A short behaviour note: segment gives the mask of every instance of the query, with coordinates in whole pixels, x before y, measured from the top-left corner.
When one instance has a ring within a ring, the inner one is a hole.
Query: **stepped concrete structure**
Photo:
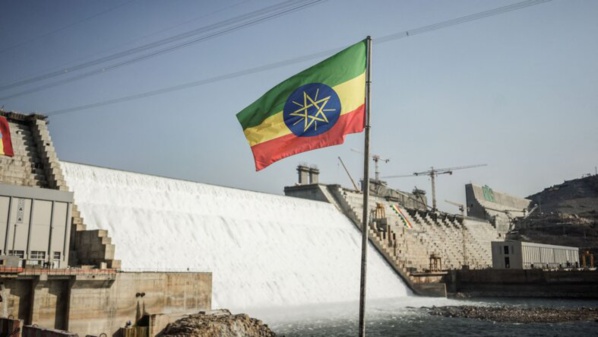
[[[68,192],[68,187],[65,181],[47,126],[47,121],[45,116],[35,114],[25,115],[19,113],[0,111],[0,115],[8,120],[14,153],[14,157],[0,156],[0,165],[2,169],[0,173],[0,183],[24,187],[34,187],[38,189]],[[69,258],[71,265],[83,265],[104,266],[110,268],[118,269],[120,261],[114,261],[114,252],[115,248],[106,232],[87,232],[86,227],[75,204],[70,203],[69,211],[72,219],[69,219],[68,228],[72,224],[74,230],[66,229],[70,232],[69,245]],[[48,259],[52,253],[48,252]]]
[[[211,308],[211,273],[204,272],[154,273],[124,273],[120,271],[120,261],[114,258],[116,248],[107,230],[96,229],[88,230],[66,182],[48,130],[46,117],[35,114],[28,115],[0,110],[0,118],[6,119],[10,133],[1,136],[11,139],[14,156],[0,156],[0,315],[23,326],[33,324],[53,331],[68,330],[83,335],[117,334],[123,331],[124,322],[131,321],[138,323],[135,329],[140,336],[154,335],[169,321],[183,314]]]
[[[369,235],[371,241],[411,289],[417,294],[429,296],[447,296],[443,281],[447,270],[464,268],[471,269],[483,269],[492,267],[491,242],[504,240],[504,236],[489,221],[472,217],[428,211],[426,205],[415,198],[397,199],[388,196],[400,194],[386,190],[381,195],[372,190],[368,202],[371,211]],[[359,191],[345,188],[338,185],[321,184],[317,178],[305,179],[305,175],[300,174],[298,185],[285,187],[285,194],[289,196],[325,201],[330,203],[349,217],[355,226],[361,230],[362,222],[363,194]],[[300,166],[297,171],[303,171]]]

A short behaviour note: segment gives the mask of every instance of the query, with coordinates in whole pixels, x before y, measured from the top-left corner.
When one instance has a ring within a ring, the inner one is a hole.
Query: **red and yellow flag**
[[[362,132],[364,128],[365,113],[366,41],[364,40],[293,76],[271,89],[255,102],[237,114],[238,119],[253,153],[256,167],[258,171],[283,158],[307,151],[343,143],[345,134]]]
[[[4,155],[12,157],[14,154],[11,141],[10,130],[8,122],[4,116],[0,116],[0,155]]]

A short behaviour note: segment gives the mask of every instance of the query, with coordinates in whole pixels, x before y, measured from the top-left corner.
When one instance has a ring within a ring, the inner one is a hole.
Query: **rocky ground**
[[[444,307],[437,307],[427,308],[429,314],[439,316],[477,319],[482,320],[488,320],[497,322],[520,323],[552,323],[578,321],[593,321],[598,322],[598,308],[589,308],[585,307],[575,308],[519,308],[510,306],[490,307],[464,306],[448,306]]]
[[[275,337],[276,335],[271,331],[267,325],[262,323],[262,321],[252,318],[245,314],[240,314],[232,315],[227,309],[207,313],[203,312],[186,317],[168,325],[162,332],[157,335],[159,337],[234,337]]]

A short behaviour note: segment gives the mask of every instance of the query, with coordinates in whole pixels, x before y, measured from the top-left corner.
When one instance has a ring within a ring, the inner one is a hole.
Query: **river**
[[[559,336],[598,336],[598,322],[529,323],[501,323],[472,319],[431,316],[425,308],[433,306],[466,305],[490,306],[537,307],[566,308],[575,307],[589,307],[598,308],[598,301],[578,300],[503,299],[471,300],[461,300],[409,297],[392,300],[371,301],[366,308],[366,336],[373,337],[416,336]],[[292,337],[358,337],[358,302],[314,307],[305,307],[290,309],[289,311],[263,312],[261,317],[279,336]]]

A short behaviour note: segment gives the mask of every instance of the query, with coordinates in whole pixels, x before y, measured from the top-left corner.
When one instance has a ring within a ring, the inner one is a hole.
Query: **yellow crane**
[[[435,179],[437,175],[444,174],[448,174],[452,175],[453,171],[458,170],[470,168],[486,166],[488,164],[479,164],[475,165],[464,166],[436,169],[432,166],[430,170],[419,172],[415,172],[411,175],[397,175],[382,177],[385,178],[396,178],[414,176],[425,176],[423,175],[429,176],[431,180],[432,200],[432,211],[437,211],[436,199],[435,184]]]

